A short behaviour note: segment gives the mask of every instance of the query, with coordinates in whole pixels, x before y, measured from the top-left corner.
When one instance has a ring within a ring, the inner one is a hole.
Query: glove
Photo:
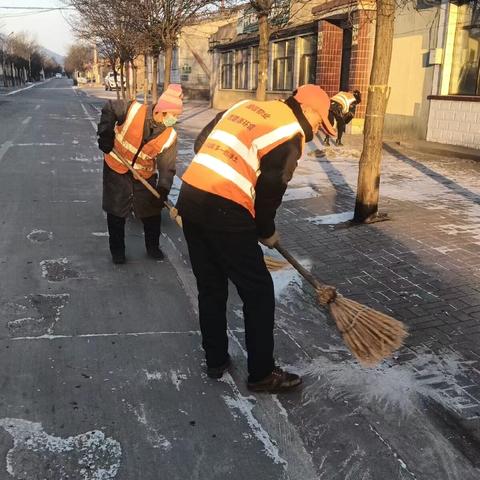
[[[280,239],[278,233],[275,231],[272,236],[271,236],[267,238],[261,238],[260,237],[259,242],[271,249],[273,249]]]
[[[178,211],[175,207],[171,207],[169,211],[170,218],[175,221],[178,216]]]
[[[157,185],[156,189],[160,196],[159,200],[162,204],[162,206],[167,199],[168,197],[168,191],[164,188],[160,186]]]

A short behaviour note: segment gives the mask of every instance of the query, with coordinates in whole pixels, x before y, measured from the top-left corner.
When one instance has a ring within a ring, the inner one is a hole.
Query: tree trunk
[[[158,97],[158,53],[154,53],[153,56],[152,80],[152,103],[156,104]]]
[[[268,59],[270,30],[268,20],[268,13],[264,12],[258,13],[259,37],[258,64],[258,81],[256,93],[256,99],[260,101],[266,101],[266,95],[268,75]]]
[[[394,28],[395,8],[395,0],[377,0],[377,7],[375,41],[372,68],[371,72],[364,129],[364,139],[363,148],[360,160],[356,201],[353,221],[360,223],[371,221],[378,215],[378,208],[382,146],[384,119],[388,98],[388,80],[391,61]]]
[[[171,75],[172,58],[173,54],[173,47],[170,45],[165,47],[165,59],[164,78],[163,91],[165,91],[170,83]]]
[[[120,62],[120,81],[121,93],[121,97],[124,101],[126,99],[124,83],[125,79],[124,72],[124,62],[122,59]]]
[[[144,57],[144,67],[143,86],[144,104],[148,103],[149,84],[148,73],[148,56],[145,52]]]
[[[112,66],[114,75],[114,79],[116,88],[116,95],[118,101],[120,98],[120,91],[118,83],[118,75],[116,69],[116,61],[112,62]]]
[[[130,61],[128,61],[125,63],[126,69],[125,77],[126,81],[126,96],[128,97],[128,101],[132,99],[132,95],[130,77]]]
[[[138,86],[138,70],[135,64],[135,61],[132,61],[133,84],[132,89],[133,93],[133,97],[135,100],[137,96]]]

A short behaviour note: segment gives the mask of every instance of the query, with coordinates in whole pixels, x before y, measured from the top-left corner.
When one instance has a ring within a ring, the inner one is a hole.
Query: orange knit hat
[[[159,98],[156,105],[155,104],[154,113],[168,112],[177,114],[181,114],[183,110],[183,104],[182,100],[183,96],[182,89],[181,85],[177,84],[170,84],[167,88],[162,94]]]

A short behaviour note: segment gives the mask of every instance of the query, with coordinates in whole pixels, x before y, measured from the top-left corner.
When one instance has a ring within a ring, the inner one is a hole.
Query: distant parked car
[[[115,89],[120,88],[121,80],[120,74],[117,73],[117,82],[116,84],[115,79],[114,72],[110,72],[105,76],[104,80],[105,90],[110,91],[114,90]],[[123,85],[125,89],[126,87],[126,80],[124,79]]]
[[[88,82],[87,78],[83,77],[77,77],[77,80],[78,84],[84,84],[88,83]]]
[[[62,78],[62,74],[60,73],[56,73],[55,76],[55,78]]]

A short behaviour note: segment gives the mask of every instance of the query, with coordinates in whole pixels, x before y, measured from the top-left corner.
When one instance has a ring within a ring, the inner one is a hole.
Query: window
[[[298,85],[311,84],[315,84],[315,75],[316,71],[315,68],[317,52],[316,51],[317,46],[316,36],[311,36],[301,37],[299,40],[299,74]]]
[[[293,90],[293,70],[294,62],[295,40],[293,39],[283,41],[274,43],[273,48],[273,84],[272,86],[273,90]]]
[[[232,89],[233,83],[233,53],[235,52],[229,51],[231,52],[222,53],[221,60],[221,88],[226,89]]]
[[[256,46],[251,48],[251,57],[252,65],[251,69],[252,71],[252,75],[251,88],[256,91],[258,84],[258,66],[259,62],[258,53],[258,46]]]
[[[249,49],[244,49],[235,51],[235,89],[248,89],[249,77]]]
[[[451,74],[450,85],[450,94],[469,95],[480,95],[480,77],[479,73],[480,61],[480,9],[475,2],[463,5],[459,7],[458,14]]]

